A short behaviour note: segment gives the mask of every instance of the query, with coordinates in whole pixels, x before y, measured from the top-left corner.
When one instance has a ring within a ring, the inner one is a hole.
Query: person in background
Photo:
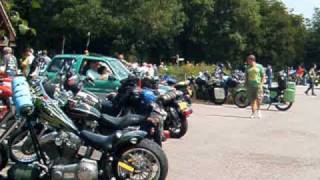
[[[160,71],[161,70],[167,71],[168,70],[167,67],[163,61],[161,61],[159,67]]]
[[[261,118],[260,106],[261,104],[263,89],[263,84],[265,77],[264,69],[262,65],[261,65],[256,62],[256,58],[254,55],[250,55],[247,57],[247,61],[248,67],[246,71],[246,81],[245,83],[247,88],[248,98],[251,104],[252,111],[251,118],[252,118],[256,117]]]
[[[26,50],[24,54],[24,57],[22,59],[22,71],[25,76],[28,76],[30,69],[30,67],[35,57],[34,57],[33,53],[33,49],[30,48]]]
[[[41,55],[44,60],[43,67],[41,67],[41,71],[44,71],[48,65],[49,65],[52,60],[51,59],[48,55],[48,51],[47,50],[43,50],[42,53],[42,55]]]
[[[158,76],[158,68],[156,64],[153,64],[154,74],[156,76]]]
[[[89,50],[87,49],[84,50],[84,55],[89,56]]]
[[[3,55],[4,53],[3,59],[5,68],[4,70],[7,75],[12,77],[16,75],[18,72],[17,64],[17,60],[15,56],[14,57],[12,48],[8,47],[5,47],[3,50]]]
[[[129,65],[130,67],[130,63],[127,62],[124,57],[124,54],[120,53],[121,54],[118,54],[117,58],[126,66],[128,67]]]
[[[98,73],[98,71],[100,67],[100,63],[98,62],[90,62],[89,67],[90,65],[90,69],[87,70],[86,75],[88,77],[94,78],[92,79],[95,80],[105,80],[106,78],[106,77],[101,75],[101,74]]]
[[[311,91],[312,95],[315,96],[317,95],[314,92],[314,86],[316,75],[316,70],[317,66],[318,65],[314,64],[313,65],[309,71],[309,81],[308,79],[309,86],[307,90],[305,92],[306,95],[310,95],[308,94],[311,89]]]
[[[268,88],[271,88],[272,86],[273,72],[272,66],[269,64],[268,63],[266,71],[267,81]]]
[[[224,75],[224,67],[225,67],[223,63],[219,63],[216,67],[215,72],[214,70],[214,74],[215,78],[222,80]]]
[[[28,54],[29,58],[28,56],[29,62],[28,60],[29,66],[30,66],[35,58],[34,53],[34,52],[33,48],[29,48],[28,50]]]
[[[112,74],[110,70],[105,66],[101,66],[98,68],[98,72],[100,75],[100,79],[103,80],[107,80],[110,74],[111,75]]]
[[[304,84],[303,80],[305,73],[305,71],[303,67],[301,66],[303,65],[299,65],[297,69],[296,75],[297,81],[296,79],[297,84]]]

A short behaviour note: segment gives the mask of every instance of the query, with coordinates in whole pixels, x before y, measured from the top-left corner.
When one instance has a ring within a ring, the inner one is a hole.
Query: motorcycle
[[[185,135],[188,129],[188,123],[187,119],[193,112],[190,104],[189,102],[185,100],[185,96],[183,92],[174,89],[170,89],[162,93],[160,93],[158,89],[159,84],[155,81],[151,79],[143,79],[142,82],[142,88],[152,90],[158,97],[152,101],[154,101],[161,105],[164,108],[168,115],[167,119],[164,122],[164,129],[169,131],[170,133],[170,137],[175,138],[180,138]]]
[[[211,76],[208,72],[204,72],[206,73],[200,73],[198,77],[194,80],[194,84],[196,91],[196,98],[203,100],[207,100],[211,101],[217,105],[221,105],[225,103],[231,90],[236,88],[237,87],[241,84],[239,73],[234,73],[230,76],[224,76],[220,78],[216,78]]]
[[[17,142],[13,141],[8,147],[21,146],[21,150],[31,155],[36,157],[36,161],[26,161],[25,163],[13,165],[8,172],[9,179],[36,179],[40,178],[61,179],[69,178],[81,180],[94,179],[165,179],[168,171],[168,162],[165,154],[161,148],[155,143],[145,138],[147,133],[137,130],[127,130],[117,131],[107,136],[98,134],[85,130],[80,130],[76,125],[60,108],[62,101],[53,100],[46,92],[42,80],[31,95],[25,94],[20,91],[14,92],[18,94],[15,99],[16,104],[18,104],[17,109],[21,116],[26,117],[26,130],[19,133],[21,137]],[[48,126],[48,130],[41,135],[37,131],[37,124]]]
[[[285,111],[289,110],[292,106],[295,100],[295,84],[296,83],[292,82],[287,83],[287,81],[284,76],[280,75],[278,81],[278,86],[276,87],[269,88],[265,86],[263,86],[263,93],[262,104],[267,104],[268,106],[267,110],[268,109],[273,105],[279,110],[281,111]],[[243,87],[238,89],[235,95],[234,101],[236,106],[240,108],[244,108],[249,107],[250,103],[247,96],[247,91],[245,87]]]
[[[166,75],[164,75],[162,79],[160,84],[169,86],[174,88],[175,89],[180,91],[183,92],[184,99],[190,104],[192,103],[191,98],[193,95],[193,91],[191,87],[191,84],[189,79],[184,81],[176,82],[178,81],[174,78],[170,76]],[[161,86],[160,87],[161,89]]]

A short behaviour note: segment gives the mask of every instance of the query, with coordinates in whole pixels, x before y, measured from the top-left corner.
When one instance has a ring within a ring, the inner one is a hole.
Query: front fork
[[[41,147],[37,137],[35,129],[32,123],[33,122],[35,122],[36,118],[35,119],[34,115],[31,115],[27,117],[27,121],[26,121],[28,129],[30,133],[31,139],[33,143],[36,155],[38,160],[39,160],[40,164],[47,165],[49,165],[49,161],[46,157],[41,149]]]

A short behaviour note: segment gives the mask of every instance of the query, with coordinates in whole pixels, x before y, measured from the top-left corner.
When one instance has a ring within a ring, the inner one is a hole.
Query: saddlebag
[[[293,89],[288,88],[284,90],[284,98],[285,102],[294,102],[295,100],[295,90]]]

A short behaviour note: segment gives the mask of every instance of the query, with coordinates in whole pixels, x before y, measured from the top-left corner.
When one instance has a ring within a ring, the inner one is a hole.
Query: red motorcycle
[[[10,100],[12,96],[12,91],[11,86],[12,78],[8,77],[5,75],[0,75],[0,124],[8,119],[14,115],[12,112],[11,100]]]

